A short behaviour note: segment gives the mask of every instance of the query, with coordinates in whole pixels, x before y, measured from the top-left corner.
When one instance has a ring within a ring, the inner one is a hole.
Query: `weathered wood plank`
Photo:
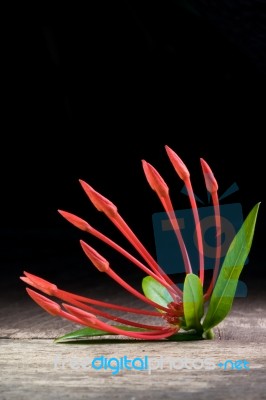
[[[226,341],[210,341],[173,343],[169,342],[158,343],[126,341],[122,343],[113,344],[81,345],[55,345],[49,340],[18,340],[2,339],[0,348],[1,356],[1,373],[0,398],[9,400],[48,399],[104,399],[108,398],[129,399],[159,399],[163,398],[172,399],[208,399],[212,397],[216,399],[235,398],[261,400],[266,398],[265,368],[266,354],[265,343],[252,342],[248,344],[230,340]],[[124,370],[113,376],[110,370],[97,371],[89,366],[93,358],[102,355],[107,358],[126,356],[130,359],[147,356],[153,358],[153,367],[156,366],[154,358],[163,360],[165,365],[160,369],[153,370],[150,374],[146,371],[134,371]],[[197,365],[205,358],[212,358],[216,364],[228,358],[233,360],[245,359],[250,362],[250,370],[222,370],[218,367],[212,370],[198,369],[171,369],[169,357],[176,361],[178,367],[181,361],[185,357],[196,361]],[[86,366],[82,368],[82,360],[86,360]]]
[[[0,399],[4,400],[89,399],[144,399],[178,399],[231,399],[236,398],[257,400],[266,399],[266,301],[265,292],[261,290],[262,282],[256,282],[249,286],[248,298],[235,299],[231,313],[220,326],[221,341],[217,335],[214,341],[186,342],[147,342],[123,339],[111,343],[107,340],[70,344],[55,344],[52,339],[80,326],[47,314],[25,295],[24,287],[13,291],[9,289],[1,301],[0,320]],[[120,358],[126,356],[130,359],[147,356],[152,367],[159,359],[164,360],[161,368],[149,372],[124,370],[113,376],[110,370],[97,371],[87,364],[99,356]],[[115,286],[100,283],[89,288],[71,286],[73,291],[108,301],[136,306],[138,302]],[[250,370],[223,370],[216,365],[214,370],[197,369],[179,368],[185,357],[199,365],[207,358],[211,358],[216,364],[229,359],[234,361],[245,359],[249,364]],[[170,364],[171,357],[175,364]],[[85,367],[81,366],[85,359]]]
[[[39,338],[54,338],[77,328],[81,327],[58,317],[53,317],[44,311],[31,300],[25,292],[23,286],[19,290],[6,292],[5,296],[1,302],[0,315],[0,338],[12,338],[16,339]],[[251,334],[259,341],[266,341],[266,292],[262,290],[262,282],[254,282],[249,285],[248,298],[235,298],[230,315],[219,326],[221,336],[223,340],[231,339],[249,342],[251,338]],[[80,285],[78,286],[70,285],[69,287],[73,292],[118,304],[126,304],[132,307],[137,307],[146,308],[143,304],[125,291],[121,289],[117,290],[117,286],[111,283],[106,285],[106,281],[104,285],[100,283],[93,287],[85,288]],[[152,321],[143,316],[137,316],[137,320],[145,322]],[[135,287],[139,287],[139,282],[134,282]],[[118,313],[122,316],[126,316],[126,313]]]

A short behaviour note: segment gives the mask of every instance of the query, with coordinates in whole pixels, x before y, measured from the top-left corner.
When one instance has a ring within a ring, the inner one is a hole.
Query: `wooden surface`
[[[54,344],[53,338],[80,327],[71,323],[45,313],[26,296],[23,285],[13,292],[1,289],[0,330],[0,400],[53,399],[144,399],[207,399],[212,397],[216,399],[266,399],[266,307],[265,284],[261,281],[250,285],[247,298],[235,299],[231,313],[219,327],[221,339],[217,335],[214,341],[173,342],[168,341],[150,342],[121,339],[111,343],[106,339],[99,341],[87,341],[82,344]],[[130,359],[147,356],[154,363],[161,359],[164,364],[161,369],[146,371],[122,370],[115,376],[108,370],[97,371],[91,367],[82,367],[82,359],[91,360],[102,355],[107,358],[114,357],[118,358],[126,356]],[[180,366],[185,357],[200,365],[203,359],[210,358],[217,364],[228,359],[235,361],[245,359],[249,364],[250,370],[224,370],[216,365],[214,370],[180,368],[176,370],[170,367],[170,357]],[[93,297],[137,306],[136,301],[112,285],[94,284],[89,291],[72,286],[74,291]]]

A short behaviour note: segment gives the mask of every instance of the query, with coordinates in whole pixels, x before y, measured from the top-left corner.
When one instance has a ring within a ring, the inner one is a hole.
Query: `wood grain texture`
[[[87,398],[106,399],[159,399],[163,398],[172,399],[207,399],[212,397],[216,399],[233,398],[260,400],[266,398],[265,371],[265,362],[266,356],[265,343],[251,342],[247,344],[233,340],[214,342],[213,341],[177,343],[164,342],[159,344],[142,342],[110,344],[106,343],[93,345],[55,345],[48,339],[27,339],[15,340],[1,339],[1,399],[15,400],[38,399],[83,399]],[[235,360],[245,358],[250,362],[250,371],[242,370],[224,371],[218,368],[210,370],[183,369],[179,370],[171,369],[166,361],[163,369],[152,370],[150,374],[146,371],[121,371],[116,375],[112,375],[110,370],[97,371],[92,368],[83,368],[80,360],[86,358],[90,360],[101,355],[108,358],[113,357],[119,358],[126,355],[130,358],[149,356],[158,359],[162,357],[166,360],[170,357],[176,360],[186,358],[199,360],[208,357],[214,359],[217,363],[228,358]]]
[[[1,302],[0,319],[0,400],[87,399],[159,399],[163,398],[170,399],[230,399],[236,398],[257,400],[266,399],[266,308],[265,293],[261,289],[263,282],[255,282],[250,289],[248,297],[235,299],[231,313],[219,327],[221,339],[217,335],[214,341],[180,342],[146,342],[119,338],[112,343],[106,338],[99,340],[92,339],[81,344],[54,344],[53,338],[79,327],[59,318],[51,317],[25,296],[24,287],[13,293],[8,292]],[[147,356],[155,364],[160,358],[164,363],[161,368],[151,371],[134,371],[124,370],[113,376],[110,370],[97,371],[91,367],[89,361],[102,355],[107,358],[127,356],[129,359]],[[236,360],[245,359],[249,362],[250,370],[223,370],[216,366],[214,370],[178,368],[171,368],[169,362],[170,357],[178,363],[186,357],[199,363],[206,358],[211,358],[216,364],[227,359]],[[101,286],[100,284],[93,287],[94,297],[119,303],[125,303],[137,306],[138,302],[111,285]],[[74,288],[76,292],[85,294],[85,288]],[[89,360],[85,368],[81,364],[85,359]]]

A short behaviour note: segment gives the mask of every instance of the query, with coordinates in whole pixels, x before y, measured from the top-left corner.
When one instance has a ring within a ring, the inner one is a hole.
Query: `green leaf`
[[[182,332],[178,332],[178,333],[173,335],[168,338],[168,340],[173,341],[190,341],[199,340],[203,340],[203,338],[201,334],[193,333]]]
[[[200,280],[197,275],[190,273],[192,274],[187,274],[185,279],[183,293],[183,303],[186,329],[196,329],[196,331],[200,332],[202,331],[202,327],[200,322],[202,317],[204,313],[203,298],[203,288]]]
[[[90,328],[81,328],[83,329],[76,330],[72,332],[66,334],[62,336],[55,339],[56,344],[57,343],[62,341],[75,339],[79,338],[83,338],[91,336],[99,336],[111,334],[109,333],[101,330]]]
[[[100,343],[109,343],[107,344],[116,343],[127,343],[131,342],[135,343],[137,339],[130,339],[132,338],[125,339],[121,339],[103,338],[99,339],[98,337],[107,335],[112,336],[119,336],[119,335],[90,328],[82,328],[82,329],[74,331],[58,338],[53,341],[56,343],[61,343],[63,342],[71,344],[86,344],[86,345],[95,343],[99,344]],[[167,338],[166,340],[175,341],[186,341],[201,340],[204,338],[200,335],[194,331],[190,332],[179,332]],[[124,326],[119,326],[120,328],[125,330],[142,331],[146,331],[145,329],[132,327],[132,328]],[[94,340],[87,340],[85,339],[91,336],[97,336]],[[162,341],[159,338],[158,341]]]
[[[86,327],[66,334],[62,336],[55,339],[54,342],[58,343],[63,341],[76,339],[80,338],[84,338],[92,336],[116,335],[118,335],[119,334],[112,333],[105,331],[100,330],[91,328],[90,327]],[[122,325],[115,325],[116,328],[122,329],[126,331],[133,331],[140,332],[147,331],[146,329],[142,328],[131,327]]]
[[[207,313],[203,323],[204,332],[219,324],[227,315],[230,312],[237,286],[239,277],[244,265],[250,250],[253,238],[257,216],[260,203],[258,203],[252,209],[234,238],[230,246],[226,255],[213,292],[211,298]]]
[[[153,278],[149,276],[146,277],[142,279],[142,288],[144,293],[146,297],[162,306],[166,307],[169,303],[173,302],[173,299],[165,287]],[[163,311],[159,309],[158,309],[158,311]]]

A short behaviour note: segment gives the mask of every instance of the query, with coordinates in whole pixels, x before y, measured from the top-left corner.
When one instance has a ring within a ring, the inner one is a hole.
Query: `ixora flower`
[[[94,228],[81,218],[71,213],[59,210],[60,214],[68,221],[78,228],[94,236],[114,249],[129,260],[147,275],[142,282],[143,293],[137,290],[119,276],[111,267],[108,261],[92,247],[82,240],[80,242],[82,249],[91,262],[99,271],[106,274],[143,303],[144,308],[135,308],[101,301],[71,293],[60,289],[54,284],[27,272],[20,278],[27,284],[50,297],[54,297],[62,301],[62,305],[29,288],[26,288],[28,294],[35,302],[50,314],[64,318],[86,327],[56,339],[57,342],[71,339],[84,338],[89,336],[116,335],[146,340],[170,339],[174,340],[214,338],[213,330],[230,312],[237,287],[239,277],[251,247],[259,206],[258,202],[252,209],[234,238],[221,265],[221,233],[222,229],[218,196],[218,185],[211,169],[205,160],[200,159],[201,165],[206,187],[212,199],[215,227],[216,253],[212,278],[204,291],[204,252],[203,239],[199,214],[188,170],[184,163],[173,150],[165,146],[168,157],[176,172],[186,187],[194,221],[199,258],[199,276],[193,273],[190,259],[173,206],[167,185],[156,169],[144,160],[142,162],[144,173],[150,186],[156,193],[168,217],[182,255],[186,274],[182,289],[167,275],[133,232],[119,213],[115,205],[96,191],[84,181],[80,180],[81,186],[97,210],[103,212],[125,237],[140,255],[138,259],[109,238]],[[136,322],[136,315],[151,317],[151,324]],[[128,318],[121,318],[116,312],[128,313]]]

